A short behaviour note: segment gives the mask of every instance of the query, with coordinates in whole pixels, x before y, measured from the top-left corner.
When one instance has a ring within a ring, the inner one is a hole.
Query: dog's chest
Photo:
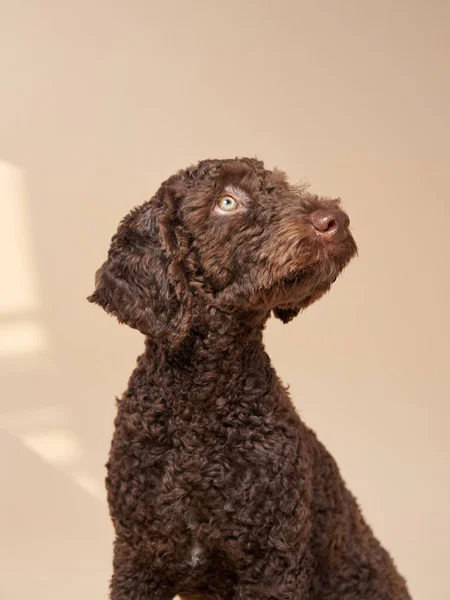
[[[199,567],[209,560],[211,550],[223,545],[224,538],[232,527],[230,512],[225,510],[224,505],[230,501],[229,496],[232,488],[236,489],[235,471],[229,457],[230,451],[227,445],[209,436],[202,436],[191,429],[173,437],[174,447],[166,453],[159,480],[151,482],[154,487],[153,507],[149,507],[153,519],[158,519],[158,527],[167,535],[179,540],[179,553],[178,562],[195,571]]]
[[[244,531],[250,523],[267,523],[271,517],[266,513],[265,497],[282,496],[289,479],[284,474],[285,467],[290,461],[286,451],[287,440],[279,430],[243,411],[226,419],[193,412],[187,416],[159,411],[157,421],[151,412],[151,423],[148,414],[133,419],[133,427],[122,428],[120,424],[113,444],[109,466],[108,495],[112,514],[118,528],[142,531],[143,544],[147,547],[146,540],[151,541],[150,548],[158,546],[173,562],[194,570],[208,560],[208,553],[226,548],[238,556],[241,551],[237,538],[244,540],[242,535],[236,537],[236,530]]]

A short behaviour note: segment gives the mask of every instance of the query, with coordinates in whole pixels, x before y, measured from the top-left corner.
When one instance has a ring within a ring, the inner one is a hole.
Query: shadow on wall
[[[104,499],[103,471],[112,420],[113,403],[103,406],[112,394],[87,383],[85,370],[80,363],[67,356],[68,345],[60,343],[76,329],[75,313],[67,312],[68,326],[59,335],[41,282],[30,209],[32,196],[25,171],[7,162],[0,162],[1,233],[0,240],[4,283],[0,300],[0,361],[2,376],[2,395],[0,409],[0,451],[4,464],[0,472],[0,529],[3,537],[0,552],[2,599],[26,598],[32,588],[36,598],[77,598],[89,589],[89,597],[105,597],[111,569],[111,528]],[[63,286],[68,276],[62,272],[58,285]],[[104,418],[108,427],[99,427]]]

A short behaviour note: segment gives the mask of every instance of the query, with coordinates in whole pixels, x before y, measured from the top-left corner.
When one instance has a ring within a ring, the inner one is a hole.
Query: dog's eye
[[[238,208],[238,204],[236,200],[231,196],[227,195],[220,198],[216,205],[216,210],[217,208],[219,212],[231,212],[237,209]]]

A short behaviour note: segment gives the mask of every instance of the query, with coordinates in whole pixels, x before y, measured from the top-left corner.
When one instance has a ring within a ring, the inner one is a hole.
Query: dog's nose
[[[325,209],[313,212],[310,217],[313,226],[319,236],[324,239],[335,242],[343,241],[347,236],[350,220],[346,213],[339,209]]]

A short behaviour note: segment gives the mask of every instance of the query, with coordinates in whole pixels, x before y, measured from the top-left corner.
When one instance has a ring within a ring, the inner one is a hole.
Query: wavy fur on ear
[[[107,312],[116,316],[119,321],[137,329],[150,338],[166,345],[176,346],[182,342],[190,329],[192,299],[182,267],[182,263],[186,252],[182,231],[177,222],[177,199],[174,189],[166,182],[152,199],[141,206],[132,210],[122,221],[117,232],[112,239],[107,259],[96,273],[96,289],[88,300],[99,305]]]

